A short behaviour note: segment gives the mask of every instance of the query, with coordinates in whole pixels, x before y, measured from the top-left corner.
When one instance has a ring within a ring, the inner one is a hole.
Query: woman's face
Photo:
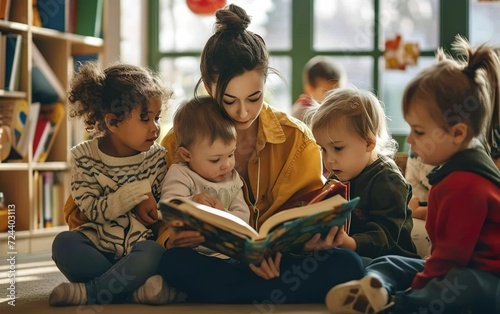
[[[237,130],[244,130],[249,128],[259,115],[262,108],[264,97],[264,89],[265,77],[261,70],[251,70],[244,73],[231,79],[223,95],[222,102],[223,108],[234,122]],[[211,89],[214,90],[215,86]]]

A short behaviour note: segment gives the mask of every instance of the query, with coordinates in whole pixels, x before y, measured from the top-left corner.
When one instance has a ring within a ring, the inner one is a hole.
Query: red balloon
[[[197,14],[210,15],[215,13],[218,9],[223,8],[226,4],[226,0],[186,0],[188,6],[191,11]]]

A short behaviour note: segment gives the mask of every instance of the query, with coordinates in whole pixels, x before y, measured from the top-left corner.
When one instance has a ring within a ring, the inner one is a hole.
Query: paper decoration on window
[[[394,38],[386,40],[385,45],[385,50],[384,55],[386,62],[386,69],[392,69],[405,70],[407,66],[416,65],[420,54],[420,49],[418,43],[414,42],[403,42],[401,35],[397,34]]]

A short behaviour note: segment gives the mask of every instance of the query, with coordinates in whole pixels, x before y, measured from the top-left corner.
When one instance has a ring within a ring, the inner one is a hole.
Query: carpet
[[[175,304],[160,306],[155,306],[132,304],[97,305],[85,306],[61,307],[50,307],[48,303],[48,297],[53,288],[62,282],[68,281],[59,271],[52,260],[49,252],[17,255],[11,267],[9,257],[0,255],[0,313],[25,313],[50,314],[55,313],[98,314],[117,313],[121,314],[178,313],[229,313],[241,313],[258,314],[262,313],[285,314],[328,314],[327,308],[322,304],[298,304],[274,305],[270,304],[262,305],[245,304],[239,305],[195,304]],[[15,266],[15,277],[8,271]],[[8,298],[12,290],[15,300]],[[9,282],[15,278],[14,286]]]

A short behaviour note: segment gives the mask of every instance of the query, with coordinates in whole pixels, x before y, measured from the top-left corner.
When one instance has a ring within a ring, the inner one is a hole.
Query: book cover
[[[43,105],[48,104],[52,104],[60,100],[66,100],[66,95],[65,90],[57,77],[41,53],[35,45],[33,45],[32,58],[33,56],[33,62],[31,79],[32,85],[32,102],[39,102]]]
[[[17,100],[12,100],[14,108],[13,115],[11,123],[12,133],[12,147],[18,154],[22,158],[23,157],[19,153],[22,136],[26,129],[28,118],[29,107],[28,102],[24,99],[19,99]]]
[[[6,49],[6,36],[4,36],[0,31],[0,89],[4,89],[5,87],[6,59],[5,55]]]
[[[9,20],[11,1],[12,0],[0,0],[0,19],[5,20]]]
[[[4,88],[8,91],[17,91],[19,84],[19,80],[21,57],[21,53],[22,35],[18,34],[11,33],[2,36],[5,36],[5,83]]]
[[[74,71],[74,73],[77,73],[81,65],[85,64],[87,62],[91,61],[95,61],[99,60],[99,58],[98,54],[75,54],[71,57],[73,57]]]
[[[75,33],[84,36],[101,37],[102,28],[103,0],[86,0],[84,1],[77,1],[76,16]]]
[[[39,144],[40,152],[36,151],[33,160],[37,162],[45,162],[48,156],[55,141],[55,138],[60,128],[61,123],[65,117],[65,109],[63,103],[57,103],[51,106],[44,106],[41,110],[43,111],[40,113],[43,117],[43,118],[49,121],[49,125],[47,137],[42,139]]]
[[[37,0],[36,5],[37,10],[39,15],[42,27],[51,29],[63,32],[65,31],[66,15],[65,1],[43,0]]]
[[[53,226],[52,221],[53,218],[52,213],[52,191],[54,183],[54,173],[49,171],[45,171],[41,173],[42,179],[42,188],[43,192],[42,199],[43,224],[43,228],[48,228]]]
[[[342,226],[360,199],[356,198],[349,201],[337,194],[315,203],[283,211],[272,216],[262,224],[259,233],[242,220],[232,214],[199,204],[183,198],[172,198],[161,200],[159,204],[163,219],[175,225],[175,221],[183,221],[184,226],[179,228],[189,230],[198,230],[205,238],[205,242],[201,245],[245,263],[259,264],[262,259],[274,255],[278,252],[285,254],[292,253],[301,253],[306,242],[313,236],[319,232],[324,237],[333,226]]]
[[[32,103],[29,107],[27,114],[27,120],[20,137],[19,141],[15,147],[16,152],[24,159],[26,159],[28,155],[28,151],[30,139],[34,139],[41,103]]]
[[[40,116],[37,123],[33,140],[33,145],[32,149],[33,153],[33,161],[37,162],[43,150],[43,148],[48,139],[50,132],[52,132],[52,126],[49,120],[41,116]]]

